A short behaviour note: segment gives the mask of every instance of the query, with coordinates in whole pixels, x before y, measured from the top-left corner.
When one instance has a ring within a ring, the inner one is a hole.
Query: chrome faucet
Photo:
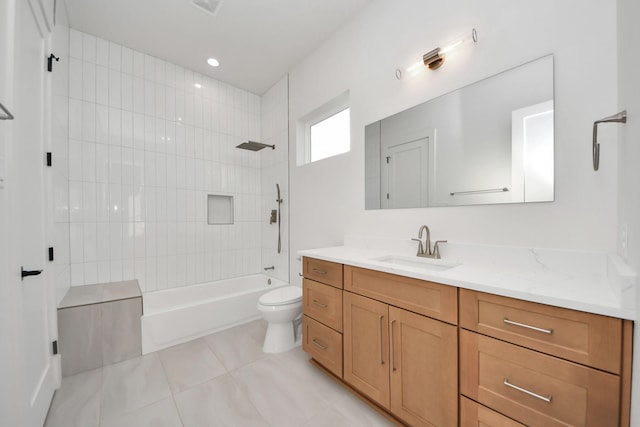
[[[439,244],[448,242],[445,240],[440,240],[436,241],[433,247],[433,252],[431,248],[430,233],[429,227],[423,224],[419,230],[419,234],[418,238],[412,238],[413,241],[417,241],[419,243],[417,253],[417,257],[422,257],[440,259],[441,257],[439,249]],[[424,231],[426,231],[426,239],[425,243],[426,247],[426,251],[422,240]]]

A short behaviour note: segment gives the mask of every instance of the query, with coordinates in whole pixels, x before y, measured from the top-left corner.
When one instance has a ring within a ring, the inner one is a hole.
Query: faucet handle
[[[410,239],[413,241],[417,241],[419,244],[418,248],[417,255],[418,256],[424,255],[424,249],[422,239],[414,238]]]
[[[433,253],[433,257],[437,259],[441,259],[441,256],[439,250],[439,244],[442,243],[447,243],[447,240],[437,240],[434,244]]]

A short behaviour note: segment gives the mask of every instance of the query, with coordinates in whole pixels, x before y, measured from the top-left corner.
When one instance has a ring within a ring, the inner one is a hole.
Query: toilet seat
[[[259,304],[266,306],[278,306],[296,303],[302,300],[302,291],[300,287],[296,286],[286,286],[274,289],[262,295],[259,299]]]

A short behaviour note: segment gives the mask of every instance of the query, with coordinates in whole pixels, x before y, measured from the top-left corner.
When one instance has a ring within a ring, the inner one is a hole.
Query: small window
[[[310,161],[312,162],[347,152],[350,150],[350,109],[347,108],[315,124],[310,127]]]
[[[297,121],[297,164],[302,165],[348,152],[350,148],[350,122],[349,93],[346,92]]]

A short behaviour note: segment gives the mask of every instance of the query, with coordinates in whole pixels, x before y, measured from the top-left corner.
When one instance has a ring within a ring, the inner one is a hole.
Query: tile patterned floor
[[[269,355],[262,353],[261,346],[267,325],[262,321],[256,321],[157,352],[95,370],[64,378],[61,389],[56,392],[45,427],[208,427],[212,426],[253,427],[267,426],[288,427],[390,426],[388,421],[313,366],[308,363],[308,356],[299,348],[283,354]]]

